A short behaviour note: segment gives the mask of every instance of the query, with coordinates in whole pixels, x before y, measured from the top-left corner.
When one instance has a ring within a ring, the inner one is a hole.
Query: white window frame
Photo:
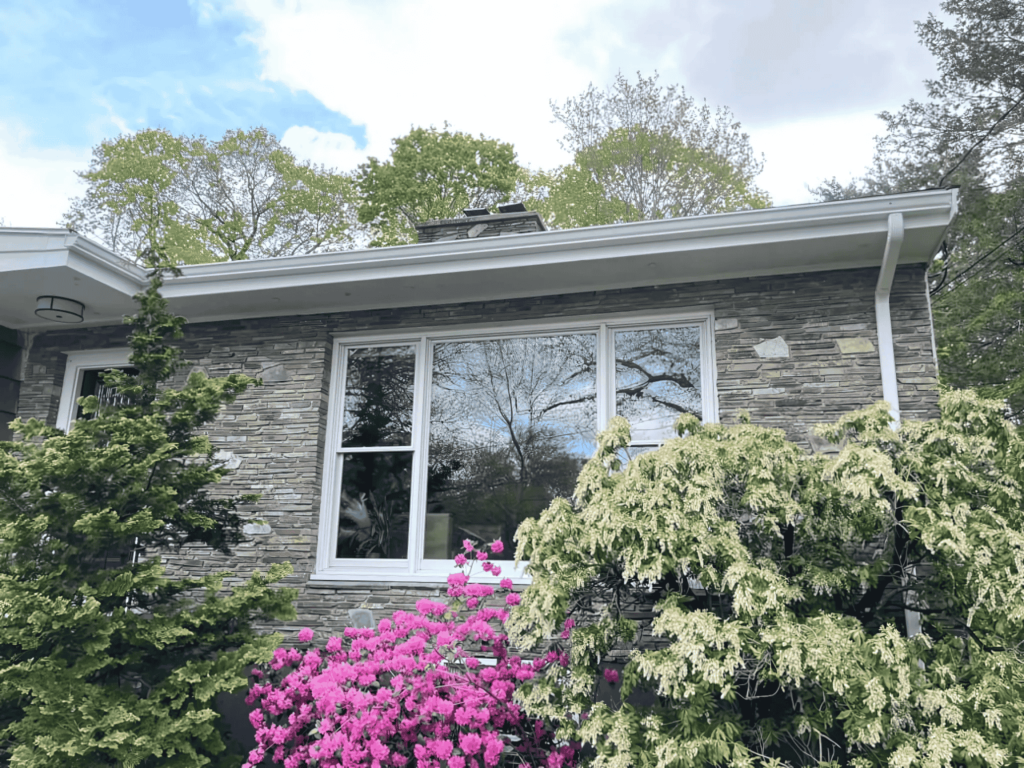
[[[67,432],[74,423],[78,399],[84,375],[86,371],[128,367],[131,348],[124,347],[107,349],[63,352],[67,357],[65,373],[60,396],[56,427]]]
[[[615,364],[612,338],[615,331],[691,325],[700,328],[701,395],[704,423],[718,422],[717,370],[714,340],[714,310],[698,308],[690,311],[671,311],[587,316],[564,320],[543,320],[514,324],[479,324],[468,327],[428,327],[400,332],[369,334],[335,334],[330,382],[316,564],[309,581],[324,583],[381,582],[442,584],[453,568],[450,562],[422,558],[429,437],[431,351],[434,344],[439,342],[592,332],[597,336],[597,431],[603,430],[614,413]],[[376,346],[413,346],[415,354],[414,403],[411,450],[415,453],[410,484],[411,505],[409,520],[410,537],[408,555],[406,559],[334,558],[339,515],[341,482],[340,461],[346,452],[341,446],[344,405],[346,348]],[[501,577],[523,578],[522,569],[515,572],[503,562]],[[482,571],[476,574],[481,581],[495,581]]]

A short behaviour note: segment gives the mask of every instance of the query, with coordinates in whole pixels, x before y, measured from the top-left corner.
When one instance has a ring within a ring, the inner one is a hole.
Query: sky
[[[833,176],[847,182],[872,160],[873,137],[884,130],[876,114],[925,95],[923,81],[936,75],[931,55],[918,43],[914,23],[939,10],[937,0],[520,0],[514,4],[451,0],[103,0],[1,0],[0,11],[0,217],[7,226],[54,227],[84,186],[74,173],[88,168],[92,146],[119,135],[157,126],[175,133],[219,138],[227,130],[264,125],[300,158],[350,171],[369,156],[387,158],[392,140],[415,126],[442,126],[512,142],[523,165],[549,169],[568,161],[550,106],[582,93],[591,84],[606,88],[616,75],[658,74],[661,85],[679,84],[695,99],[730,109],[766,162],[758,183],[779,206],[813,201],[807,188]]]

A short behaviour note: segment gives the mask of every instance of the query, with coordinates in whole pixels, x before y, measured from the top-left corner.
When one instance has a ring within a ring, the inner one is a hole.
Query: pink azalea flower
[[[551,661],[568,665],[568,655],[551,651],[543,661],[525,661],[509,653],[508,638],[501,629],[510,613],[497,607],[479,607],[482,600],[494,593],[495,586],[469,582],[466,573],[449,576],[449,596],[467,598],[471,610],[461,613],[442,600],[419,600],[414,611],[397,611],[374,628],[347,628],[343,635],[352,643],[346,652],[342,637],[330,637],[322,648],[278,648],[270,664],[257,671],[246,701],[254,707],[249,719],[256,731],[257,749],[250,753],[249,767],[269,759],[285,768],[297,768],[314,763],[325,765],[362,765],[371,768],[403,768],[417,764],[422,768],[497,768],[513,743],[535,757],[530,764],[538,765],[543,757],[551,767],[567,768],[575,762],[577,746],[552,747],[554,735],[550,722],[528,718],[514,701],[515,689]],[[312,643],[315,633],[306,627],[299,635],[301,643]],[[467,655],[467,648],[495,663],[487,664]],[[519,604],[520,594],[506,594],[506,605]],[[512,579],[502,579],[501,588],[512,590]],[[497,577],[501,569],[493,566],[484,569]],[[487,563],[488,552],[479,552],[476,557]],[[476,550],[466,541],[470,558]]]
[[[463,549],[468,553],[473,551],[474,547],[473,543],[470,539],[463,540]]]
[[[501,554],[504,550],[504,546],[501,540],[497,540],[490,544],[490,549],[492,553],[497,554]]]
[[[614,685],[619,682],[619,674],[617,670],[611,669],[604,669],[603,672],[604,679],[609,683]]]
[[[455,556],[454,559],[456,566],[461,567],[465,565],[467,561],[465,555],[460,553]]]
[[[447,760],[452,754],[454,747],[453,743],[449,740],[445,739],[440,739],[436,740],[428,740],[427,745],[431,752],[438,758],[442,760]]]
[[[480,736],[473,733],[462,733],[459,737],[459,745],[463,752],[469,755],[475,754],[480,750],[482,743]]]

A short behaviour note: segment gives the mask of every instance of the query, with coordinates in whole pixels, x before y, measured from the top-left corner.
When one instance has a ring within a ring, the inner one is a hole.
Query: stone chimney
[[[466,216],[458,218],[427,221],[416,225],[419,243],[424,243],[499,236],[544,231],[548,229],[538,213],[526,210],[522,202],[499,205],[499,213],[493,214],[485,208],[463,210]]]

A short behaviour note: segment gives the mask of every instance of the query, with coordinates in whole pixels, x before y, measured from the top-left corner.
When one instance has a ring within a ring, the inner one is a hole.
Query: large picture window
[[[487,543],[500,537],[507,545],[503,558],[513,559],[512,536],[524,519],[538,516],[555,496],[571,496],[579,470],[596,449],[595,435],[615,413],[626,417],[632,425],[634,451],[648,450],[672,435],[672,424],[681,413],[692,413],[705,421],[717,420],[711,315],[704,313],[596,322],[585,320],[535,327],[426,332],[410,336],[339,338],[336,343],[315,581],[382,580],[425,582],[442,580],[465,538]]]

